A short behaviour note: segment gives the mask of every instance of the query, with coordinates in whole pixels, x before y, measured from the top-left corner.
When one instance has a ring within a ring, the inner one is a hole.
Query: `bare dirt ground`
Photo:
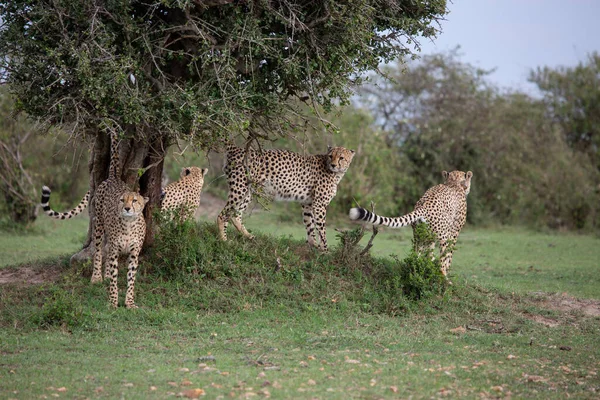
[[[578,299],[563,293],[549,296],[544,300],[542,302],[543,307],[549,309],[568,313],[573,312],[581,312],[584,316],[596,317],[600,316],[600,301],[591,299]]]
[[[200,207],[196,210],[195,217],[197,218],[202,217],[211,220],[216,220],[217,216],[225,206],[226,202],[225,200],[218,197],[209,193],[203,193],[201,197]]]
[[[555,327],[560,325],[576,323],[577,317],[600,317],[600,300],[592,299],[578,299],[565,293],[557,294],[552,294],[541,292],[531,293],[535,296],[534,300],[540,308],[548,310],[557,311],[561,313],[561,317],[554,318],[530,313],[524,313],[523,316],[528,319],[550,327]]]
[[[6,284],[21,285],[27,286],[30,285],[36,285],[53,282],[59,279],[61,275],[61,267],[48,265],[43,268],[39,266],[34,267],[24,266],[17,268],[11,268],[11,267],[0,269],[0,285]]]

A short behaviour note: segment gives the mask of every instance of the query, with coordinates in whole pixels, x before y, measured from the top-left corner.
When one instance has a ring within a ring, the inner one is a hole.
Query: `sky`
[[[488,78],[494,83],[501,87],[530,92],[534,91],[534,86],[526,81],[529,71],[539,66],[574,66],[586,59],[587,54],[593,51],[600,51],[600,0],[448,0],[449,13],[441,24],[442,32],[435,41],[421,40],[422,54],[450,51],[460,44],[461,60],[480,68],[497,70]]]

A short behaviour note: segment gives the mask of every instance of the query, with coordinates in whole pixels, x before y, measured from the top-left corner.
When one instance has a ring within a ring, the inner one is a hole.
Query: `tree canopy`
[[[74,134],[99,127],[123,129],[140,138],[158,134],[163,137],[193,139],[203,147],[209,147],[215,139],[245,130],[258,135],[284,134],[297,125],[297,100],[307,103],[314,112],[323,107],[326,111],[335,103],[347,102],[354,84],[359,83],[363,72],[376,69],[380,63],[412,55],[418,50],[417,37],[430,38],[437,34],[437,22],[446,12],[446,0],[362,0],[350,1],[278,0],[167,0],[154,2],[123,0],[11,0],[0,2],[0,54],[4,81],[9,83],[21,109],[50,124],[68,124]]]

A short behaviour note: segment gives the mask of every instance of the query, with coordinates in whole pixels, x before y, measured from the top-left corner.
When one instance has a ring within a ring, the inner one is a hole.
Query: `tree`
[[[32,177],[25,167],[23,148],[32,135],[34,129],[33,124],[25,122],[23,118],[13,118],[13,103],[4,88],[0,88],[0,117],[2,121],[0,128],[0,189],[8,216],[13,223],[20,224],[27,224],[34,221],[37,215],[36,201],[32,198],[35,190]]]
[[[576,67],[538,68],[530,73],[530,81],[536,84],[543,95],[551,118],[562,127],[568,144],[575,149],[589,156],[600,171],[600,89],[600,55],[595,52],[588,55],[586,61],[579,63]]]
[[[49,136],[34,135],[37,130],[36,124],[21,113],[15,113],[14,100],[7,91],[7,87],[0,85],[0,220],[6,220],[7,226],[12,227],[16,225],[27,226],[36,219],[40,197],[39,189],[43,183],[53,186],[53,192],[58,194],[57,199],[63,200],[62,205],[55,201],[56,206],[69,205],[80,200],[81,182],[80,176],[82,171],[81,164],[85,164],[85,145],[76,147],[68,142],[67,134],[54,128]]]
[[[124,181],[133,185],[139,179],[141,193],[150,197],[151,206],[159,200],[162,163],[166,149],[177,139],[191,140],[202,149],[219,147],[222,140],[242,132],[250,139],[276,137],[298,127],[296,117],[303,112],[296,105],[304,101],[315,114],[322,106],[327,112],[335,103],[346,104],[351,93],[351,86],[360,83],[363,72],[376,69],[380,63],[412,55],[418,46],[414,41],[419,35],[429,39],[437,34],[435,23],[446,13],[446,0],[422,0],[409,2],[398,0],[315,1],[311,0],[167,0],[158,2],[106,0],[5,0],[0,2],[0,53],[4,81],[9,83],[21,109],[50,125],[67,125],[73,137],[90,136],[96,141],[90,159],[90,186],[92,191],[106,177],[109,147],[106,132],[116,130],[127,139],[121,155]],[[148,207],[145,215],[149,220],[152,207]]]
[[[409,64],[405,71],[393,67],[384,72],[393,79],[365,87],[366,103],[387,132],[387,145],[398,153],[401,167],[393,194],[398,204],[398,213],[407,213],[426,189],[440,182],[442,170],[472,170],[474,174],[469,200],[469,222],[493,221],[559,228],[597,228],[600,224],[600,174],[587,157],[581,157],[566,141],[562,127],[547,119],[547,108],[545,102],[522,93],[501,91],[486,80],[487,72],[460,61],[459,55],[454,52],[423,57],[419,62]]]

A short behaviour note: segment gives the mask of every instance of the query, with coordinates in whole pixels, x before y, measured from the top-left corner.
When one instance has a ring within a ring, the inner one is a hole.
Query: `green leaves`
[[[289,100],[304,98],[311,108],[320,107],[330,111],[337,104],[347,104],[352,87],[364,72],[377,68],[380,61],[387,61],[412,53],[401,44],[401,38],[417,35],[432,36],[436,33],[431,24],[446,13],[444,0],[421,1],[407,5],[399,1],[380,2],[375,0],[310,2],[296,1],[265,1],[198,4],[192,1],[167,1],[151,4],[118,0],[100,4],[68,0],[49,3],[18,0],[6,3],[0,10],[6,29],[0,32],[0,55],[7,80],[26,112],[55,124],[75,124],[95,128],[104,117],[113,118],[123,125],[148,127],[135,132],[160,132],[171,137],[193,138],[203,147],[217,139],[243,130],[284,136],[290,128],[287,119],[288,111],[297,111]]]

